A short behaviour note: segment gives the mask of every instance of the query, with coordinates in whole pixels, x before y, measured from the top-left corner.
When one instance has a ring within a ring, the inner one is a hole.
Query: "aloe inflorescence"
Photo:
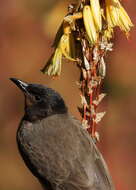
[[[62,23],[56,35],[53,46],[54,47],[54,51],[51,57],[42,70],[42,72],[48,75],[53,76],[59,76],[61,73],[61,66],[64,61],[67,60],[71,63],[72,62],[77,64],[81,72],[81,76],[80,81],[78,84],[81,91],[81,99],[82,107],[79,109],[81,113],[82,117],[82,121],[83,127],[87,129],[90,134],[97,140],[99,140],[99,136],[96,127],[101,120],[105,113],[106,112],[97,113],[96,110],[101,100],[105,97],[105,93],[100,93],[101,84],[106,74],[106,64],[104,59],[107,51],[112,51],[113,43],[110,43],[114,36],[114,28],[119,27],[126,35],[128,37],[130,30],[133,25],[127,13],[121,4],[120,0],[80,0],[77,4],[73,4],[69,5],[68,14],[64,18]]]

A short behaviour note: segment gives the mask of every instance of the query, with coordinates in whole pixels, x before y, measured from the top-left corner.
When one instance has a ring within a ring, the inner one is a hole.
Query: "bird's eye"
[[[41,100],[41,97],[38,95],[36,95],[35,98],[38,102],[39,101]]]

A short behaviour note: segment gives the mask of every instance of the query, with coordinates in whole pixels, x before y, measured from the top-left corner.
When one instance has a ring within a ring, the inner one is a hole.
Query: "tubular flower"
[[[73,58],[74,56],[74,40],[72,34],[73,33],[68,33],[70,34],[63,34],[61,37],[57,47],[56,48],[53,54],[50,58],[46,65],[45,66],[42,70],[42,72],[51,76],[56,76],[60,75],[61,71],[62,59],[62,57],[64,57],[69,60],[72,61],[77,61]]]
[[[93,17],[95,25],[98,31],[101,31],[102,27],[102,20],[101,9],[100,5],[99,0],[90,0],[90,4]]]
[[[104,32],[104,35],[108,40],[112,38],[113,36],[113,32],[114,34],[113,28],[109,28],[111,27],[107,28]]]
[[[48,61],[45,66],[41,71],[46,74],[50,76],[59,76],[61,72],[62,57],[62,53],[60,48],[56,48],[55,52],[53,54]]]
[[[83,19],[85,28],[87,35],[88,38],[90,43],[93,44],[97,42],[98,35],[97,34],[95,25],[92,13],[90,6],[86,5],[85,7],[84,5],[83,12]]]
[[[119,19],[119,1],[117,0],[108,0],[104,1],[106,2],[106,16],[107,22],[109,27],[114,27],[118,25]]]
[[[127,34],[130,30],[132,26],[133,28],[133,23],[132,23],[130,18],[125,10],[122,6],[120,6],[119,19],[119,25],[120,29],[126,32]]]
[[[127,13],[121,4],[119,0],[86,0],[81,2],[75,7],[73,7],[73,11],[69,12],[65,17],[57,33],[53,44],[54,52],[47,63],[42,70],[44,74],[45,73],[52,76],[60,75],[61,71],[61,66],[64,58],[72,62],[78,62],[78,60],[82,60],[84,63],[89,63],[90,59],[89,52],[86,48],[87,43],[88,48],[92,48],[100,44],[102,39],[109,40],[113,37],[114,33],[114,27],[118,27],[128,35],[130,30],[133,25]],[[86,42],[84,49],[86,49],[85,53],[88,56],[79,55],[80,49],[82,45],[83,38]],[[77,59],[75,58],[77,55]]]
[[[127,13],[119,1],[120,0],[105,0],[106,6],[106,16],[108,31],[106,31],[107,35],[109,35],[109,31],[111,31],[110,27],[111,28],[112,28],[116,26],[120,27],[121,30],[127,33],[131,30],[130,29],[133,25]],[[107,37],[108,39],[108,36]]]
[[[72,36],[72,33],[68,33],[70,34],[63,34],[60,40],[59,48],[60,48],[62,53],[65,58],[71,61],[76,61],[73,57],[72,59],[73,54],[74,44],[74,40]]]

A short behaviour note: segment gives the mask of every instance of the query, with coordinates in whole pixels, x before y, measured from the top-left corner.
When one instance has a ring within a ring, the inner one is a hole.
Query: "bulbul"
[[[17,131],[17,142],[20,153],[25,163],[30,170],[34,176],[36,176],[42,185],[46,190],[115,190],[109,173],[105,162],[101,154],[93,141],[93,140],[86,130],[82,127],[81,123],[77,120],[69,113],[64,101],[58,93],[52,89],[40,84],[29,84],[20,80],[13,78],[10,79],[21,89],[25,96],[25,112]]]

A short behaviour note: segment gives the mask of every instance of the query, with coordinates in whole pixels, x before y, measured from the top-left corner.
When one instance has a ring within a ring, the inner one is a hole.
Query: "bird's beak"
[[[10,80],[16,84],[23,92],[27,92],[27,90],[28,84],[18,79],[14,78],[10,78]]]

